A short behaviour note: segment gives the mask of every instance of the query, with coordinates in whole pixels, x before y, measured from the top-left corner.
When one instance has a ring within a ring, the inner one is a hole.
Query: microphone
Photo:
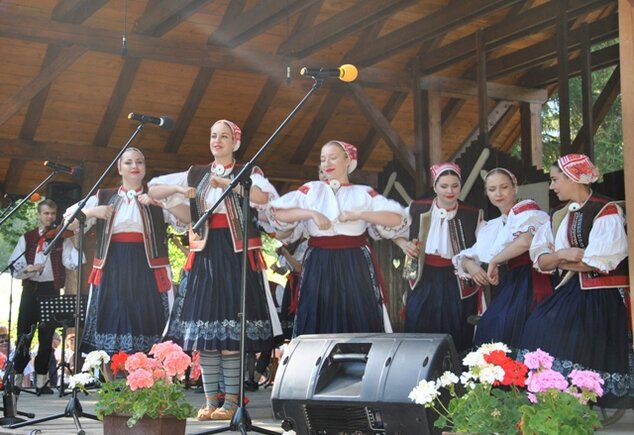
[[[170,130],[174,125],[174,121],[169,117],[164,115],[158,118],[152,116],[134,113],[130,113],[127,118],[131,120],[137,121],[143,124],[148,123],[157,125],[161,128],[166,130]]]
[[[345,82],[352,82],[358,77],[358,69],[353,64],[345,64],[337,68],[311,68],[303,67],[300,71],[300,75],[307,76],[317,79],[336,77]]]
[[[83,167],[78,167],[68,166],[56,163],[49,161],[45,161],[43,165],[52,169],[57,172],[65,173],[75,178],[81,178],[84,173]]]

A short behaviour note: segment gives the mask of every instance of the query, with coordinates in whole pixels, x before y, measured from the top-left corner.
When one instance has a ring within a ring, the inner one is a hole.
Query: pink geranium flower
[[[126,383],[133,392],[140,388],[151,388],[154,384],[154,379],[151,372],[143,369],[138,369],[129,373],[127,378]]]
[[[602,386],[604,383],[604,381],[598,373],[586,370],[573,370],[569,375],[570,380],[572,385],[576,387],[581,389],[585,389],[589,390],[598,396],[602,396],[603,392]]]
[[[562,374],[551,369],[546,369],[529,373],[526,383],[528,391],[535,393],[538,393],[553,388],[560,391],[565,391],[568,387],[568,383]]]
[[[524,363],[530,370],[547,369],[552,369],[553,358],[552,356],[538,348],[536,351],[532,352],[526,354],[524,358]]]

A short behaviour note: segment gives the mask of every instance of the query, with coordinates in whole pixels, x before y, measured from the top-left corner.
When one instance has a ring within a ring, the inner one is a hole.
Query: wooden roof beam
[[[358,84],[350,83],[349,88],[360,109],[371,123],[373,127],[381,136],[395,155],[395,156],[413,178],[415,175],[415,158],[412,152],[408,150],[404,142],[396,130],[392,128],[389,121],[373,103],[371,99]]]
[[[478,87],[476,82],[468,80],[429,75],[421,77],[419,81],[419,87],[424,90],[440,92],[447,95],[457,96],[463,98],[466,96],[478,96]],[[546,90],[488,82],[486,88],[488,97],[493,99],[517,101],[542,104],[547,100],[548,96]]]
[[[550,37],[549,39],[516,51],[510,54],[489,60],[487,64],[489,80],[509,74],[553,60],[556,56],[556,40]],[[618,17],[616,14],[601,19],[589,25],[589,34],[591,43],[598,43],[618,36]],[[575,50],[579,48],[581,43],[580,36],[580,29],[569,30],[569,50]]]
[[[176,120],[174,128],[168,138],[164,148],[164,152],[177,152],[199,106],[205,94],[207,88],[214,74],[214,70],[203,66],[199,71],[190,90],[188,95]]]
[[[538,68],[527,71],[522,82],[525,86],[545,87],[557,83],[557,65],[542,68]],[[619,44],[615,44],[592,53],[591,59],[592,71],[615,65],[619,63]],[[581,63],[579,58],[569,61],[569,78],[575,77],[581,74]]]
[[[53,10],[52,15],[52,19],[58,21],[77,24],[81,23],[91,16],[109,1],[107,0],[60,0]]]
[[[212,0],[159,0],[148,4],[142,16],[134,23],[133,30],[135,33],[154,36],[159,36],[174,28],[175,26],[184,21],[190,16]]]
[[[278,91],[281,84],[279,80],[269,77],[262,89],[247,118],[243,124],[243,133],[240,147],[236,153],[236,159],[241,160],[252,141],[254,135],[265,116],[270,105]]]
[[[208,45],[218,45],[233,48],[264,32],[266,29],[271,27],[294,14],[310,6],[318,0],[260,0],[256,5],[243,12],[234,19],[221,24],[215,32],[211,34],[208,40]]]
[[[445,34],[455,28],[463,25],[477,18],[499,9],[505,8],[521,0],[460,0],[452,2],[451,7],[443,7],[423,18],[385,35],[353,54],[350,62],[362,65],[369,65],[374,64],[391,56],[398,52],[429,39],[438,38],[441,34]]]
[[[558,10],[560,2],[554,1],[531,8],[517,15],[511,20],[502,20],[498,23],[484,29],[484,40],[487,51],[513,41],[538,32],[555,25]],[[473,33],[429,52],[421,60],[421,69],[427,73],[434,73],[466,59],[471,58],[475,55],[475,34]],[[614,0],[568,0],[568,19],[572,20],[581,15],[585,14],[609,3]]]
[[[321,104],[308,129],[305,133],[301,141],[290,160],[291,163],[298,164],[304,164],[325,126],[334,112],[336,107],[344,94],[341,89],[341,85],[334,85],[329,91],[327,95]]]
[[[299,58],[304,57],[345,37],[377,22],[384,21],[392,12],[401,8],[404,4],[411,3],[412,0],[368,0],[354,4],[354,5],[311,28],[305,29],[299,34],[291,36],[280,46],[278,53]]]
[[[30,101],[36,95],[45,87],[51,83],[81,56],[88,49],[80,46],[71,46],[62,49],[59,56],[47,66],[41,70],[39,74],[32,79],[15,93],[4,101],[0,106],[0,125],[2,125]]]

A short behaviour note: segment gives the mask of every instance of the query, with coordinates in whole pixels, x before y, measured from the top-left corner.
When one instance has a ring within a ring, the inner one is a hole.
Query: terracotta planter
[[[139,420],[131,429],[127,425],[128,416],[122,415],[109,415],[104,417],[104,435],[185,435],[186,420],[179,420],[174,417],[168,416],[157,419],[144,418]]]

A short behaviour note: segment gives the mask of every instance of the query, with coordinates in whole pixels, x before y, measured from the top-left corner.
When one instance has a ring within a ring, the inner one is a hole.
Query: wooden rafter
[[[394,10],[400,9],[404,4],[413,2],[411,0],[371,0],[357,3],[347,9],[309,29],[304,29],[300,34],[287,39],[280,47],[278,53],[296,57],[304,57],[342,38],[374,24],[374,23],[385,20],[387,15],[391,14]]]
[[[214,74],[214,70],[210,68],[201,67],[191,87],[188,95],[176,121],[174,128],[168,138],[164,148],[164,152],[177,152],[179,149],[186,132],[189,127],[200,104],[205,94],[207,88]]]
[[[415,161],[414,156],[407,148],[399,133],[391,127],[389,120],[385,118],[380,110],[375,106],[370,98],[358,84],[353,83],[349,85],[349,90],[356,101],[360,109],[371,123],[375,129],[382,137],[406,170],[414,177],[415,171]]]
[[[520,39],[548,28],[554,26],[557,14],[559,1],[545,3],[529,9],[519,14],[512,20],[502,20],[496,24],[484,29],[484,41],[487,51],[515,40]],[[475,51],[475,35],[471,34],[429,52],[422,61],[421,67],[425,73],[431,74],[463,60],[474,57]],[[590,11],[603,6],[612,0],[569,0],[568,18],[573,19]]]
[[[425,17],[387,34],[370,44],[366,45],[364,49],[360,50],[352,57],[351,62],[361,65],[370,65],[387,58],[402,50],[429,39],[436,38],[448,32],[477,18],[499,9],[507,7],[521,0],[461,0],[452,2],[451,8],[441,8]]]
[[[135,33],[154,36],[159,36],[164,34],[169,30],[173,28],[211,1],[212,0],[159,0],[149,4],[144,13],[134,24],[133,30]]]
[[[208,41],[209,45],[220,45],[224,47],[235,47],[262,33],[265,29],[269,28],[297,12],[308,7],[317,0],[260,0],[260,2],[242,13],[233,20],[225,22],[209,37]]]
[[[268,78],[260,93],[247,118],[243,125],[243,134],[240,147],[236,153],[236,158],[240,159],[244,156],[247,149],[250,145],[254,135],[265,116],[272,100],[273,100],[279,89],[280,85],[280,81],[272,78]],[[259,146],[263,144],[255,144]]]
[[[300,164],[304,164],[320,135],[324,127],[327,123],[343,95],[340,87],[336,86],[330,90],[320,106],[310,125],[310,127],[304,134],[301,141],[290,159],[291,163]],[[311,178],[314,179],[314,174]]]

